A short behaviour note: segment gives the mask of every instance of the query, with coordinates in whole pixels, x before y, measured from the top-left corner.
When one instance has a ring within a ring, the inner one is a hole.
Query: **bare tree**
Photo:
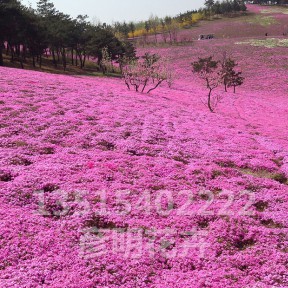
[[[129,90],[132,89],[138,92],[144,92],[149,93],[157,88],[165,81],[169,84],[171,81],[172,74],[170,72],[166,59],[160,57],[159,55],[146,53],[141,59],[134,59],[127,64],[123,69],[123,77],[126,85]]]
[[[165,21],[162,19],[161,20],[161,30],[162,36],[164,43],[167,43],[167,36],[168,36],[167,34]]]
[[[153,32],[155,40],[155,43],[157,43],[157,36],[158,30],[158,26],[160,23],[160,21],[158,17],[156,16],[151,15],[149,19],[149,21],[151,29]]]

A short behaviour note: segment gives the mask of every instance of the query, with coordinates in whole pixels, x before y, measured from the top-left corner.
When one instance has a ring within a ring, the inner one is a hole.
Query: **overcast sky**
[[[178,13],[200,8],[204,5],[205,0],[140,0],[142,1],[134,0],[52,0],[57,10],[70,15],[74,18],[80,14],[89,16],[91,21],[97,19],[103,23],[104,22],[111,24],[114,21],[122,21],[126,20],[127,22],[131,21],[146,20],[152,14],[162,17],[168,15],[173,16],[178,14]],[[31,4],[35,9],[37,0],[22,0],[22,3],[27,6]]]

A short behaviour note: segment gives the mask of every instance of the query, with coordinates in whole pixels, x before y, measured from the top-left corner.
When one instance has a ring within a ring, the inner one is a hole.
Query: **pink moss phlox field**
[[[0,202],[0,287],[30,288],[43,287],[91,288],[96,287],[194,287],[218,287],[249,288],[288,287],[287,267],[288,139],[288,123],[287,48],[279,47],[268,50],[264,47],[235,45],[233,39],[215,40],[212,48],[207,42],[195,43],[190,47],[139,49],[139,55],[148,50],[171,58],[176,77],[171,89],[164,85],[149,95],[128,91],[120,79],[62,76],[0,67]],[[202,102],[206,95],[205,86],[192,74],[190,63],[200,57],[209,55],[216,49],[220,53],[226,48],[233,53],[246,80],[235,94],[220,87],[217,92],[224,97],[214,113],[210,113]],[[128,251],[113,250],[112,235],[120,239],[124,235],[130,242]],[[109,249],[96,251],[104,242]],[[189,250],[184,249],[188,244],[192,244]]]

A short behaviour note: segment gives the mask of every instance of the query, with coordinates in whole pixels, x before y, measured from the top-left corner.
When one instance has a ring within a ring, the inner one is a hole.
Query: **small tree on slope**
[[[228,83],[228,87],[233,87],[234,93],[236,93],[236,87],[242,85],[244,81],[244,77],[241,76],[242,72],[237,72],[233,70],[231,74],[230,75]]]
[[[225,90],[225,92],[227,92],[227,88],[232,72],[233,74],[233,69],[234,69],[236,65],[235,61],[229,58],[224,57],[223,62],[221,64],[222,68],[221,70],[221,74]]]
[[[129,61],[123,68],[122,72],[125,83],[129,90],[133,89],[137,92],[144,92],[148,93],[157,88],[165,81],[169,84],[171,80],[171,73],[167,61],[156,54],[151,54],[147,53],[140,59],[134,59]]]
[[[210,111],[213,112],[217,105],[220,99],[212,94],[213,90],[216,89],[221,82],[221,80],[219,68],[219,61],[213,60],[211,55],[210,57],[206,58],[201,58],[200,57],[198,61],[192,63],[193,71],[195,73],[203,80],[205,81],[205,84],[208,90],[207,105]]]
[[[226,58],[226,53],[224,53],[223,60],[221,63],[221,72],[220,72],[223,82],[225,88],[225,92],[227,92],[227,87],[229,87],[233,86],[234,88],[234,94],[236,91],[236,86],[239,86],[243,84],[244,79],[245,78],[241,76],[242,72],[237,72],[235,69],[236,65],[237,67],[237,63],[235,63],[235,61],[230,58]]]

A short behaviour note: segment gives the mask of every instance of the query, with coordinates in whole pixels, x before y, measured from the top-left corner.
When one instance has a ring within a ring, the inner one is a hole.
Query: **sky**
[[[103,23],[111,24],[116,21],[120,21],[121,22],[125,20],[127,22],[132,21],[147,20],[151,14],[161,17],[168,16],[174,16],[180,13],[189,10],[197,9],[204,6],[205,0],[128,0],[52,0],[57,10],[70,15],[74,18],[78,15],[88,15],[91,21],[99,21]],[[32,5],[35,9],[36,7],[37,0],[21,0],[22,3],[27,6]]]

